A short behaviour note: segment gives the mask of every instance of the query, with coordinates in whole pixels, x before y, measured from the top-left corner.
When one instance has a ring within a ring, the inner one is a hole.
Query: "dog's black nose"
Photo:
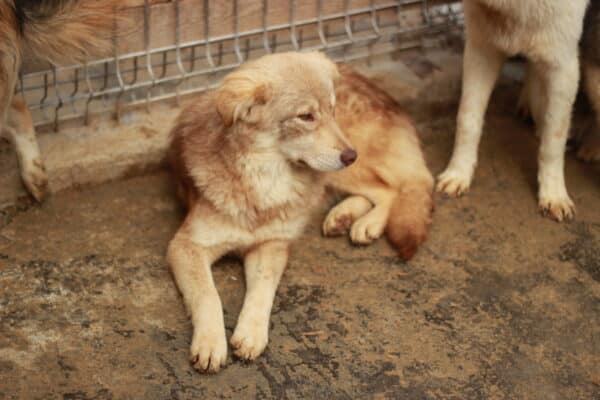
[[[357,156],[357,155],[356,151],[350,148],[346,148],[348,149],[343,150],[340,157],[341,161],[345,166],[349,166],[350,165],[356,160]]]

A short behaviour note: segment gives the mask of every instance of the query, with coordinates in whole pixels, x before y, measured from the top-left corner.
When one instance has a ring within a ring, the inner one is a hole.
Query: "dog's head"
[[[334,82],[339,76],[337,68],[334,63],[321,53],[313,53],[284,53],[265,56],[257,60],[246,64],[226,77],[216,92],[216,106],[225,126],[250,136],[254,147],[261,148],[276,149],[290,162],[307,166],[318,171],[332,171],[340,169],[353,163],[358,156],[336,122],[334,114],[335,104]]]

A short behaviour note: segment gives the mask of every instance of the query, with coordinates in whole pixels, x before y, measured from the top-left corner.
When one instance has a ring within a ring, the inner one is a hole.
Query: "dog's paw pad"
[[[447,170],[438,176],[438,182],[436,188],[437,191],[445,194],[451,196],[456,197],[460,196],[468,191],[471,182],[471,178],[465,174],[452,170]]]
[[[264,328],[256,327],[249,327],[241,326],[238,324],[233,335],[232,336],[230,342],[234,350],[234,354],[241,359],[248,360],[254,360],[264,351],[268,343],[268,332]]]
[[[215,373],[219,371],[221,367],[225,367],[227,360],[227,342],[224,334],[210,333],[202,333],[194,334],[191,348],[190,361],[195,369],[207,373]]]
[[[349,213],[343,213],[335,212],[334,208],[327,216],[323,224],[322,231],[325,236],[337,236],[345,234],[349,229],[353,222],[353,216]]]

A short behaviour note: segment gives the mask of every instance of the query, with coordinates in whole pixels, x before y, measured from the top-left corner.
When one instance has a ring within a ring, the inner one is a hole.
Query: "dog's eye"
[[[301,120],[306,122],[310,122],[314,121],[314,115],[311,113],[304,113],[298,115],[297,118],[301,119]]]

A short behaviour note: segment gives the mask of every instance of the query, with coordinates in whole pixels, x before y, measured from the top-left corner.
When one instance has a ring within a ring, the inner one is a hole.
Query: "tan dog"
[[[13,143],[18,157],[23,182],[29,191],[37,200],[41,200],[47,193],[47,176],[41,157],[30,113],[22,99],[13,99],[16,82],[24,53],[30,53],[34,57],[43,59],[55,64],[65,64],[83,61],[91,54],[101,54],[110,48],[112,31],[118,14],[115,10],[120,0],[1,0],[0,5],[0,133],[7,134]]]
[[[584,31],[581,43],[581,47],[582,65],[584,88],[595,115],[595,123],[590,131],[585,134],[582,145],[579,149],[577,154],[579,158],[585,161],[600,161],[600,2],[596,0],[591,2],[584,23]]]
[[[522,100],[530,109],[539,131],[540,139],[538,181],[538,203],[541,210],[559,221],[573,217],[575,210],[574,205],[567,192],[564,176],[564,153],[569,130],[572,106],[577,92],[579,77],[578,44],[582,31],[583,20],[588,0],[463,0],[466,32],[466,42],[464,55],[462,96],[457,121],[457,130],[453,155],[445,171],[439,176],[437,190],[450,195],[459,195],[467,191],[472,181],[487,103],[504,61],[510,56],[521,54],[527,57],[529,64],[528,79]]]
[[[246,289],[244,304],[231,340],[235,354],[244,359],[255,359],[267,346],[270,312],[277,287],[287,262],[289,244],[301,234],[313,210],[323,199],[324,185],[328,183],[351,195],[331,210],[322,228],[326,235],[338,235],[350,230],[350,240],[364,245],[378,238],[387,227],[388,236],[404,258],[410,258],[426,236],[431,214],[433,180],[424,162],[414,127],[392,99],[361,76],[347,68],[341,68],[341,78],[335,64],[319,53],[286,53],[267,56],[244,65],[227,76],[219,87],[182,112],[174,129],[170,158],[179,183],[179,192],[189,210],[185,221],[169,245],[168,260],[193,322],[194,330],[191,347],[191,361],[201,371],[216,371],[227,362],[227,345],[221,303],[211,275],[211,265],[224,254],[234,252],[244,258]]]

